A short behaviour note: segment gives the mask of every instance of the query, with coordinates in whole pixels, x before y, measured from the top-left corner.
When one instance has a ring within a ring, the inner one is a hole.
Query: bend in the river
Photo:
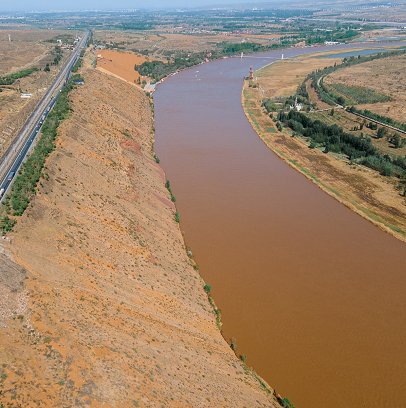
[[[247,362],[282,395],[288,397],[298,407],[393,407],[405,400],[404,371],[406,364],[406,245],[385,233],[332,198],[273,154],[258,137],[245,117],[240,100],[242,81],[252,64],[255,71],[283,53],[286,57],[318,51],[406,44],[402,43],[375,43],[287,50],[252,55],[246,58],[230,58],[195,67],[178,74],[159,86],[154,96],[156,117],[156,150],[176,197],[186,241],[191,248],[204,280],[212,286],[213,297],[222,311],[224,336],[237,339],[237,352],[248,356]]]

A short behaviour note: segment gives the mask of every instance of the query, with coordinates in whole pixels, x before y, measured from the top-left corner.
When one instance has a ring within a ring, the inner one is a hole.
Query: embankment
[[[308,144],[303,138],[293,137],[290,130],[284,129],[281,133],[277,130],[274,122],[264,111],[261,105],[262,99],[261,94],[258,88],[249,87],[249,82],[245,80],[242,92],[242,104],[245,114],[255,131],[268,147],[292,167],[304,175],[324,191],[345,205],[353,211],[370,221],[383,230],[391,234],[400,240],[406,243],[406,225],[405,208],[406,200],[395,187],[396,182],[390,180],[377,172],[359,165],[351,165],[346,161],[336,158],[330,153],[326,154],[317,149],[310,149]]]
[[[153,121],[149,100],[142,91],[124,81],[90,68],[83,68],[84,83],[70,93],[72,115],[59,126],[56,147],[47,160],[37,192],[15,229],[1,245],[0,322],[0,394],[3,407],[54,407],[59,406],[130,407],[193,406],[230,407],[277,406],[273,396],[265,391],[253,374],[235,355],[217,328],[215,315],[203,287],[203,283],[186,253],[182,236],[175,218],[175,208],[165,184],[165,174],[153,158]]]

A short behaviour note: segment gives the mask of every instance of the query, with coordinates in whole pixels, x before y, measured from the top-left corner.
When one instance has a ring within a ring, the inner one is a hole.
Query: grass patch
[[[353,100],[357,103],[361,104],[368,103],[374,103],[391,101],[393,99],[389,96],[378,92],[372,89],[360,86],[349,86],[342,84],[332,83],[327,85],[330,86],[337,91]]]

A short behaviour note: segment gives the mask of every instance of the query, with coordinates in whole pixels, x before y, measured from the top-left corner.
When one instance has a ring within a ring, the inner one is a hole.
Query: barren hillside
[[[90,68],[83,71],[85,82],[70,94],[73,115],[60,126],[56,149],[48,159],[39,190],[31,206],[10,236],[11,241],[0,241],[5,254],[0,261],[0,345],[0,399],[4,407],[131,407],[187,406],[192,407],[247,407],[274,406],[274,397],[265,392],[258,381],[236,356],[222,337],[199,275],[191,266],[175,216],[174,205],[165,186],[165,174],[153,158],[153,125],[149,102],[143,92],[121,80]]]

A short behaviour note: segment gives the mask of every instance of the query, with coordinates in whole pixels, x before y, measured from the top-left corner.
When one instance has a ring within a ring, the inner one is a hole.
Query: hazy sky
[[[259,0],[218,0],[220,1],[212,0],[150,0],[146,1],[134,0],[58,0],[13,0],[15,1],[0,0],[0,11],[27,11],[36,10],[40,11],[47,10],[72,10],[97,9],[101,10],[106,9],[127,9],[150,8],[196,7],[201,6],[209,6],[219,4],[223,5],[241,3],[254,3],[258,4],[262,2],[269,3],[273,1],[267,0],[263,1]]]

